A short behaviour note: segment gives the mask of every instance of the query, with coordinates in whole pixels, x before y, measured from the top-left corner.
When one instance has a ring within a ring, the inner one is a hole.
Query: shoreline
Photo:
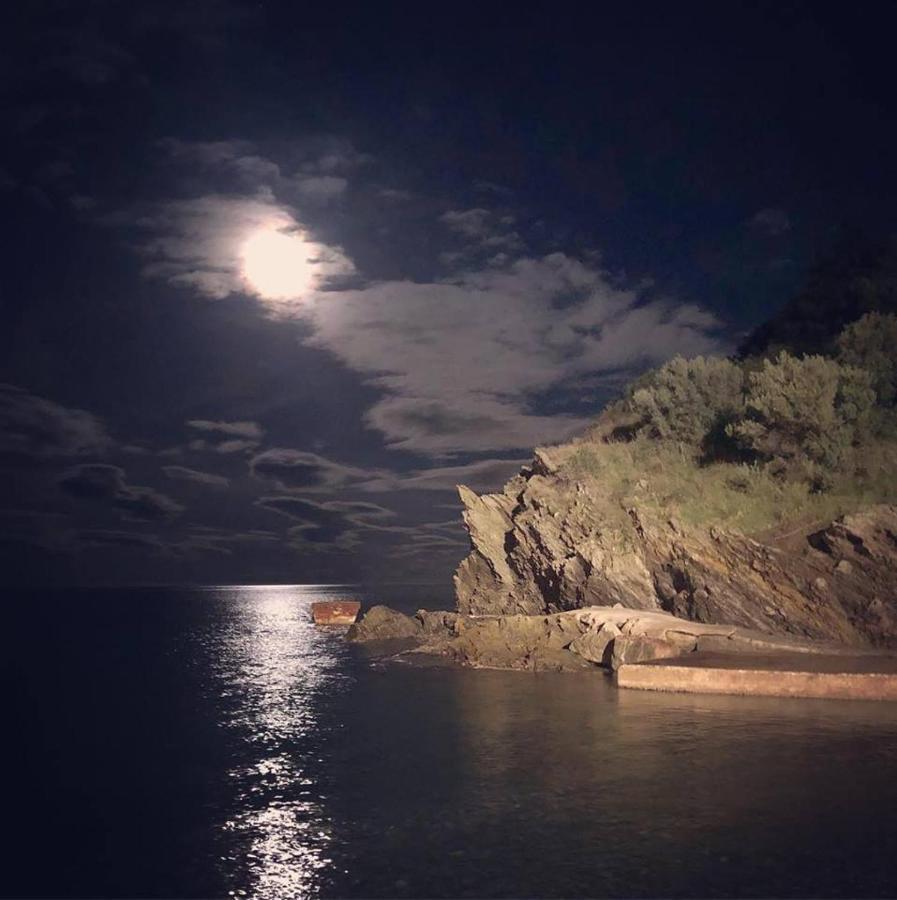
[[[495,670],[601,673],[621,689],[687,693],[897,702],[897,655],[872,648],[767,634],[733,625],[713,625],[686,620],[658,610],[639,610],[620,607],[592,607],[544,615],[471,616],[453,612],[420,610],[412,617],[383,606],[376,606],[346,632],[346,640],[358,645],[370,659],[429,666],[451,666]]]

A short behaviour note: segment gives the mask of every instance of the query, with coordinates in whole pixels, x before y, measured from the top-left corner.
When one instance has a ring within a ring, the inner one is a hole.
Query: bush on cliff
[[[825,487],[831,472],[840,469],[848,462],[852,450],[866,437],[870,415],[875,399],[871,376],[864,370],[819,356],[796,358],[783,351],[775,361],[764,360],[762,368],[749,374],[745,417],[728,426],[728,433],[774,472],[784,477],[805,478],[818,489]]]
[[[651,373],[634,386],[628,401],[629,409],[639,417],[638,433],[645,436],[698,446],[714,433],[722,433],[726,424],[740,417],[744,408],[744,373],[740,366],[727,359],[699,357],[691,359],[677,357]]]
[[[622,401],[609,408],[603,418],[607,424],[621,420],[623,424],[602,433],[609,437],[643,438],[653,442],[679,445],[704,464],[721,462],[762,464],[778,478],[809,483],[815,491],[829,488],[835,471],[849,472],[859,456],[854,451],[874,437],[897,439],[897,316],[872,313],[849,325],[839,337],[837,358],[814,355],[796,357],[782,350],[775,359],[734,360],[714,358],[675,359],[637,379]]]
[[[583,439],[573,445],[564,465],[565,473],[581,485],[603,526],[625,531],[630,508],[661,516],[674,516],[689,524],[731,526],[754,536],[794,529],[794,523],[820,524],[873,503],[897,503],[897,315],[873,311],[850,323],[830,346],[836,355],[795,356],[785,350],[774,357],[735,360],[679,357],[638,379],[621,400],[609,406]]]
[[[884,407],[893,407],[897,402],[897,315],[885,315],[878,313],[869,313],[857,321],[847,326],[838,338],[838,360],[844,364],[864,369],[870,374],[878,403]]]

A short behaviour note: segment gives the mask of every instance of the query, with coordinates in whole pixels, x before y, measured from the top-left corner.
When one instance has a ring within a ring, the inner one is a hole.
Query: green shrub
[[[744,409],[743,393],[744,377],[740,367],[727,359],[699,357],[691,359],[677,357],[643,378],[635,385],[628,399],[629,408],[640,417],[639,433],[644,436],[699,446],[713,433],[722,431],[726,423],[738,418]]]
[[[838,339],[838,360],[843,364],[862,368],[869,372],[878,402],[881,406],[892,407],[897,403],[897,315],[872,312],[846,327]]]
[[[851,454],[851,449],[865,437],[875,397],[870,376],[866,371],[819,356],[794,357],[783,351],[775,361],[765,360],[761,369],[749,374],[745,418],[728,426],[728,433],[780,477],[807,481],[821,491],[827,487],[829,473],[844,466]]]

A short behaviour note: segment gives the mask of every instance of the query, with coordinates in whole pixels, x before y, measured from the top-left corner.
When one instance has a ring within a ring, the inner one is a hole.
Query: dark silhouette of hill
[[[738,357],[773,356],[782,348],[796,354],[832,352],[834,340],[846,325],[858,319],[868,312],[897,313],[897,235],[874,241],[864,236],[850,235],[841,238],[828,254],[811,270],[806,285],[778,314],[751,333],[739,347]]]

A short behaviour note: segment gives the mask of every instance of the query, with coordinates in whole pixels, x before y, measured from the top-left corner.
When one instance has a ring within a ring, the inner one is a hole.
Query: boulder
[[[380,640],[394,640],[420,637],[423,627],[421,621],[381,605],[377,605],[368,610],[360,621],[350,627],[347,633],[347,641],[362,642]]]
[[[613,650],[612,645],[614,641],[621,633],[619,629],[615,624],[608,622],[601,626],[599,631],[589,631],[581,635],[570,643],[569,650],[576,654],[593,663],[604,666],[609,666]]]

